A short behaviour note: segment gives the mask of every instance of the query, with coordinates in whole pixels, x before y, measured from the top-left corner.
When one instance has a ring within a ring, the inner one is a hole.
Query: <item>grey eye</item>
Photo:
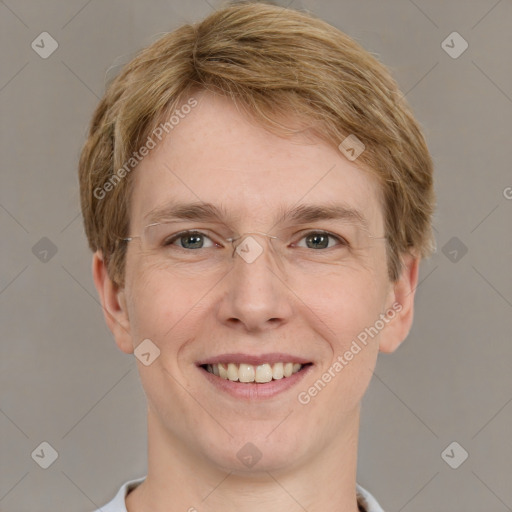
[[[208,236],[203,233],[196,231],[185,231],[172,236],[165,239],[162,245],[167,246],[174,245],[174,242],[179,241],[179,247],[186,249],[199,249],[204,248],[205,240],[211,240]],[[208,246],[211,247],[212,245]]]
[[[332,245],[329,245],[331,239],[336,241],[339,243],[336,245],[348,246],[348,243],[342,238],[336,235],[323,231],[312,231],[305,234],[300,240],[306,240],[306,247],[313,249],[323,249],[332,247]],[[304,247],[303,245],[300,246]]]

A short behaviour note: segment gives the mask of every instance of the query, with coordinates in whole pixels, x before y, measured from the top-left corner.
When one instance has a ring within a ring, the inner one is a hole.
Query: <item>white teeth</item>
[[[273,379],[278,380],[284,377],[284,372],[283,363],[279,362],[280,363],[274,363],[274,364],[272,368],[272,373]]]
[[[261,383],[269,382],[273,379],[278,380],[284,377],[289,377],[293,374],[298,372],[302,368],[303,364],[289,362],[287,363],[278,362],[273,364],[266,363],[256,366],[244,363],[237,364],[231,363],[210,364],[206,365],[206,371],[226,380],[237,381],[248,383],[254,382]]]
[[[262,365],[258,365],[256,369],[255,381],[259,383],[271,382],[273,374],[271,366],[268,364],[264,364]]]
[[[228,375],[227,368],[225,365],[221,364],[217,365],[214,366],[218,366],[219,372],[219,376],[224,379],[228,379]]]
[[[255,370],[253,365],[247,364],[240,364],[239,367],[238,374],[240,383],[241,382],[254,382],[255,376]]]
[[[239,379],[238,373],[238,369],[236,365],[232,363],[229,363],[227,369],[227,378],[232,381],[238,381]]]

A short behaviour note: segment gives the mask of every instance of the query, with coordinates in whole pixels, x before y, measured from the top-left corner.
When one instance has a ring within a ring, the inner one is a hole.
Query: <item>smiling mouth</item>
[[[290,362],[278,362],[273,364],[267,363],[259,365],[255,365],[243,363],[230,363],[208,364],[200,365],[204,370],[222,379],[234,382],[249,383],[266,383],[275,380],[285,379],[311,365],[312,363],[301,364]]]

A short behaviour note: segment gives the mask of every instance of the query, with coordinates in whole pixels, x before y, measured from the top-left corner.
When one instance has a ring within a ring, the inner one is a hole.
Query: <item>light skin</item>
[[[211,203],[226,208],[224,223],[188,221],[178,223],[176,231],[205,228],[218,234],[255,232],[278,233],[290,242],[306,242],[293,234],[307,230],[325,230],[360,241],[359,246],[330,248],[331,256],[322,263],[304,259],[302,264],[281,266],[268,249],[270,240],[256,238],[264,249],[262,255],[250,264],[235,256],[230,268],[207,271],[205,264],[167,266],[154,254],[144,252],[137,238],[128,244],[124,286],[118,287],[109,279],[100,251],[93,256],[93,276],[105,313],[105,318],[119,348],[129,355],[147,337],[160,349],[160,355],[149,367],[136,360],[148,403],[148,476],[126,499],[128,512],[188,511],[192,506],[200,512],[321,511],[358,512],[355,493],[360,403],[370,381],[379,351],[392,353],[406,337],[412,324],[414,292],[418,277],[419,258],[404,256],[405,267],[398,282],[389,281],[384,241],[365,237],[348,221],[326,220],[297,225],[276,225],[281,206],[292,207],[302,204],[340,203],[360,211],[368,223],[368,232],[377,237],[384,236],[384,220],[377,181],[343,156],[340,151],[305,133],[291,138],[277,137],[239,111],[228,99],[197,92],[198,104],[142,162],[133,173],[134,185],[130,208],[130,235],[140,235],[149,212],[172,201]],[[314,363],[310,372],[295,386],[267,400],[239,400],[209,384],[195,362],[231,351],[257,355],[274,351],[296,354]],[[314,384],[350,346],[359,333],[376,322],[396,302],[403,308],[307,405],[299,403],[296,396]],[[263,454],[258,463],[249,468],[237,458],[237,453],[249,441]],[[304,246],[301,251],[322,251]]]

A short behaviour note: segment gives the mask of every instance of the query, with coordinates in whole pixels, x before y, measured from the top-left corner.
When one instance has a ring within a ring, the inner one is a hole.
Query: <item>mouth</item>
[[[206,379],[217,389],[239,399],[254,400],[268,399],[293,387],[313,369],[314,363],[296,357],[290,356],[283,358],[278,354],[273,354],[266,358],[245,357],[235,354],[228,357],[219,356],[210,360],[197,363],[198,368]]]
[[[248,383],[257,383],[261,384],[283,379],[286,379],[299,372],[313,363],[304,364],[289,362],[277,362],[272,364],[266,363],[256,365],[245,363],[230,363],[204,364],[200,366],[209,373],[219,378],[233,382]]]

